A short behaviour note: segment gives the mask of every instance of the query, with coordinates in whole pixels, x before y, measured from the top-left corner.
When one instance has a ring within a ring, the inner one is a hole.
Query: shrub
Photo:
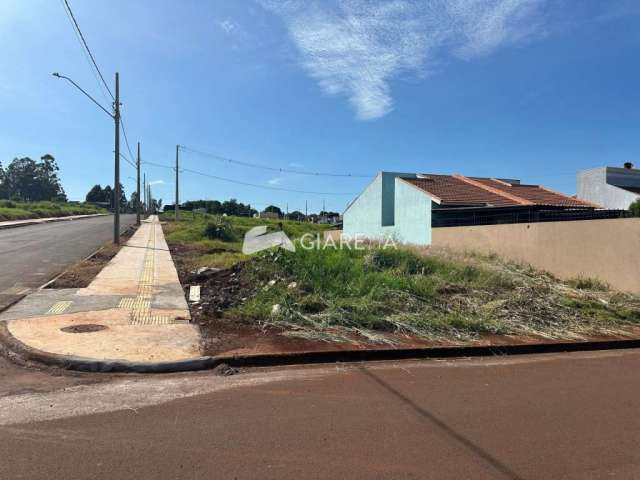
[[[600,281],[599,279],[587,277],[579,277],[568,280],[567,283],[574,288],[582,290],[591,290],[606,291],[610,289],[609,285],[605,282]]]
[[[630,215],[633,217],[640,217],[640,199],[638,199],[631,204],[629,208]]]
[[[215,217],[205,226],[204,235],[208,239],[225,241],[226,242],[232,242],[236,240],[236,236],[229,221],[223,217]]]

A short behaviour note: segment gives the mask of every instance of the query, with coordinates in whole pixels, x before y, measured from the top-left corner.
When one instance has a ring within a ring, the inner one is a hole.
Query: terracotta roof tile
[[[424,178],[403,178],[408,182],[437,197],[445,204],[474,205],[487,205],[504,206],[517,204],[515,202],[507,198],[476,186],[449,175],[425,175]]]
[[[511,184],[501,180],[485,178],[444,175],[435,175],[425,174],[418,178],[402,178],[406,181],[440,199],[443,205],[478,205],[497,206],[540,205],[578,207],[594,207],[595,205],[548,189],[542,186],[532,185]]]
[[[594,207],[594,205],[589,203],[551,190],[545,187],[537,185],[511,184],[493,179],[479,179],[471,177],[475,180],[490,187],[524,199],[536,205],[568,206],[583,207]]]

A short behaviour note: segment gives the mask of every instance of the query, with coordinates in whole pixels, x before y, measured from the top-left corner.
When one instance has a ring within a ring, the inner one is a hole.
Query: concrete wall
[[[382,176],[380,173],[349,206],[343,214],[343,231],[346,236],[354,237],[357,235],[364,235],[370,238],[378,238],[381,233],[382,219]]]
[[[410,184],[399,179],[398,175],[415,177],[415,174],[405,174],[393,172],[381,172],[349,206],[343,214],[343,232],[345,237],[356,238],[366,238],[376,240],[391,238],[404,243],[410,243],[420,245],[429,245],[431,240],[431,197],[425,192]]]
[[[446,247],[462,251],[475,251],[483,253],[495,253],[503,257],[524,261],[564,279],[580,276],[595,277],[608,283],[613,287],[620,290],[640,293],[640,219],[636,218],[597,220],[461,227],[432,228],[432,245],[440,247]]]
[[[631,187],[636,186],[640,187],[640,183],[638,179],[640,176],[634,173],[638,170],[626,171],[623,169],[608,167],[602,167],[579,172],[577,176],[577,198],[594,203],[604,208],[611,209],[628,209],[630,204],[640,197],[639,195],[614,185]]]
[[[394,238],[402,243],[420,245],[427,245],[431,244],[431,229],[432,198],[416,187],[396,177],[395,182],[395,217]]]

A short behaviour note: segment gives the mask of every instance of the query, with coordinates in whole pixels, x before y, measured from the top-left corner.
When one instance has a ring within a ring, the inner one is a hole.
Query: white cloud
[[[230,34],[234,33],[234,32],[238,31],[238,25],[230,19],[226,19],[218,23],[219,26],[225,33]]]
[[[434,0],[427,2],[412,0],[391,0],[373,3],[363,0],[340,0],[335,3],[321,2],[311,4],[297,0],[283,1],[262,0],[263,7],[283,17],[289,34],[300,53],[303,66],[327,94],[346,96],[356,112],[357,118],[367,120],[382,117],[393,109],[393,100],[389,81],[400,74],[408,72],[423,76],[428,74],[433,65],[450,56],[468,60],[481,55],[487,55],[497,48],[523,39],[533,34],[537,29],[538,5],[546,0]]]
[[[156,180],[148,182],[148,185],[164,185],[165,183],[165,181],[163,180]]]
[[[287,165],[289,165],[289,167],[298,168],[302,168],[303,166],[302,164],[295,162],[291,162]]]
[[[281,183],[282,178],[271,178],[273,179],[269,179],[267,183],[271,185],[277,185]]]

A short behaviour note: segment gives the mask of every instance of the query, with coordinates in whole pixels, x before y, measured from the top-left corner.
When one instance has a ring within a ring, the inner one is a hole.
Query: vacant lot
[[[106,211],[90,205],[82,204],[71,204],[55,202],[16,202],[8,200],[0,200],[0,221],[21,220],[26,219],[39,218],[58,217],[89,214],[106,213]]]
[[[203,218],[194,222],[165,225],[167,237],[179,267],[183,284],[203,286],[203,298],[193,315],[205,329],[258,328],[264,332],[313,340],[383,344],[403,343],[409,339],[436,342],[465,342],[485,338],[512,336],[560,339],[624,335],[640,321],[640,298],[611,290],[597,281],[584,279],[563,282],[544,272],[537,271],[526,265],[502,261],[495,257],[454,254],[443,250],[382,248],[372,245],[362,249],[305,249],[298,245],[296,252],[273,250],[247,257],[240,253],[239,234],[256,224],[256,220],[228,218],[223,229],[232,233],[227,238],[223,233],[216,240],[206,239],[217,219]],[[320,229],[315,225],[282,223],[282,229],[293,238]],[[207,271],[198,267],[216,267]],[[280,228],[276,221],[270,228]]]

